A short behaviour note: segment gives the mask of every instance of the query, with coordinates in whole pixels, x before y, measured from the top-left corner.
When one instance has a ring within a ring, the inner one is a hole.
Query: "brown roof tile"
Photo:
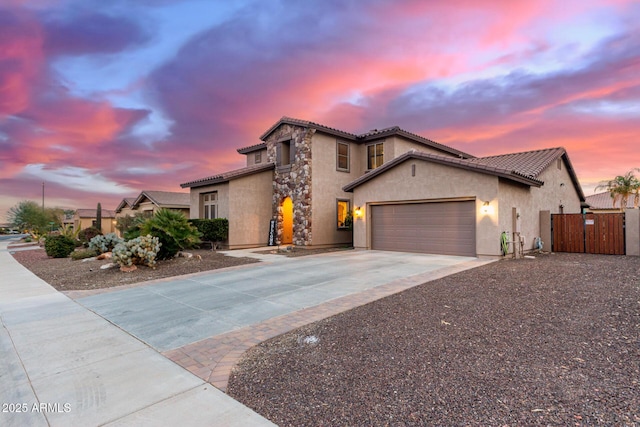
[[[554,148],[492,156],[470,159],[471,162],[484,165],[491,166],[511,171],[520,175],[532,178],[536,178],[554,161],[566,153],[565,149],[561,147]]]
[[[586,203],[593,209],[616,209],[616,210],[620,208],[620,201],[616,201],[616,208],[613,207],[613,199],[608,191],[600,193],[594,194],[586,197]],[[627,208],[634,208],[634,197],[632,194],[627,200]]]
[[[76,215],[81,218],[96,218],[97,209],[88,208],[81,208],[76,210]],[[103,218],[115,218],[115,213],[113,210],[103,209],[102,210],[101,214]]]
[[[202,186],[225,182],[241,177],[272,169],[275,167],[275,163],[264,163],[226,172],[216,175],[180,184],[182,188],[200,187]]]
[[[412,150],[403,154],[362,176],[343,187],[343,190],[348,192],[387,170],[411,158],[419,159],[432,162],[488,174],[497,176],[517,182],[532,186],[540,187],[543,182],[531,177],[526,177],[509,170],[487,164],[480,164],[470,161],[474,159],[451,158],[451,157],[422,152],[416,150]]]

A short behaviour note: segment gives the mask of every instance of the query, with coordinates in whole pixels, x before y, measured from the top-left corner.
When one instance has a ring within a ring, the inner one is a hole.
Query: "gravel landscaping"
[[[434,281],[307,326],[265,342],[251,349],[234,369],[226,392],[280,426],[449,425],[640,425],[640,258],[575,254],[545,254],[532,259],[504,260]]]
[[[194,254],[192,258],[179,257],[168,260],[158,261],[155,269],[144,266],[140,266],[132,272],[121,272],[118,267],[104,270],[100,269],[102,265],[110,263],[112,260],[73,260],[69,258],[49,258],[43,249],[16,251],[13,255],[16,260],[59,291],[84,290],[90,290],[107,288],[163,278],[258,262],[256,259],[230,257],[208,250],[190,250],[189,253]]]

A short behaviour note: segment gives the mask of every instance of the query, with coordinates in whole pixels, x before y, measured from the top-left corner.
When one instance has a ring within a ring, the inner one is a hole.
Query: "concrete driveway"
[[[165,351],[305,308],[317,305],[333,299],[360,292],[408,277],[416,277],[415,285],[423,283],[427,274],[470,262],[475,265],[476,258],[375,251],[341,251],[321,255],[292,258],[276,255],[265,257],[268,262],[219,271],[214,271],[137,287],[80,298],[76,301],[159,351]],[[242,251],[233,251],[235,256],[252,254]]]

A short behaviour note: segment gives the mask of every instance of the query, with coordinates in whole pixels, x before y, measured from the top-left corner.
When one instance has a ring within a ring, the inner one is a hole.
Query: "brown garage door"
[[[429,253],[451,255],[476,256],[475,231],[475,201],[461,201],[459,202],[448,202],[378,205],[372,206],[371,214],[372,220],[372,249],[395,251]]]

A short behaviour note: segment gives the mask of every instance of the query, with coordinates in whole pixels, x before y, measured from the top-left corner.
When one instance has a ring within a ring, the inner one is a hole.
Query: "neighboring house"
[[[191,191],[191,218],[229,218],[229,248],[263,246],[268,242],[270,220],[276,220],[276,244],[322,247],[354,243],[359,248],[465,255],[500,255],[499,237],[502,231],[516,230],[528,238],[527,249],[533,246],[533,238],[540,235],[540,211],[578,213],[584,197],[565,149],[559,148],[479,158],[395,127],[372,131],[357,135],[308,121],[283,117],[261,136],[262,143],[239,149],[239,153],[246,156],[247,167],[180,184]],[[352,214],[354,227],[352,232],[350,225]]]
[[[616,208],[613,207],[613,199],[608,191],[595,194],[586,197],[586,204],[588,205],[587,212],[598,213],[603,213],[622,212],[620,199],[616,203]],[[634,195],[630,195],[627,200],[627,209],[634,209]]]
[[[148,215],[153,215],[159,208],[165,208],[182,212],[185,216],[189,217],[190,207],[190,197],[189,193],[158,191],[143,191],[135,198],[124,198],[115,210],[117,218],[129,215],[133,216],[137,213],[142,213]]]
[[[97,222],[96,209],[77,209],[73,217],[73,224],[74,230],[82,230],[91,227],[97,227]],[[111,210],[102,209],[101,216],[101,230],[103,234],[115,232],[115,212]]]
[[[127,215],[133,216],[135,214],[134,205],[136,198],[124,198],[115,209],[116,216],[117,218],[126,216]]]

